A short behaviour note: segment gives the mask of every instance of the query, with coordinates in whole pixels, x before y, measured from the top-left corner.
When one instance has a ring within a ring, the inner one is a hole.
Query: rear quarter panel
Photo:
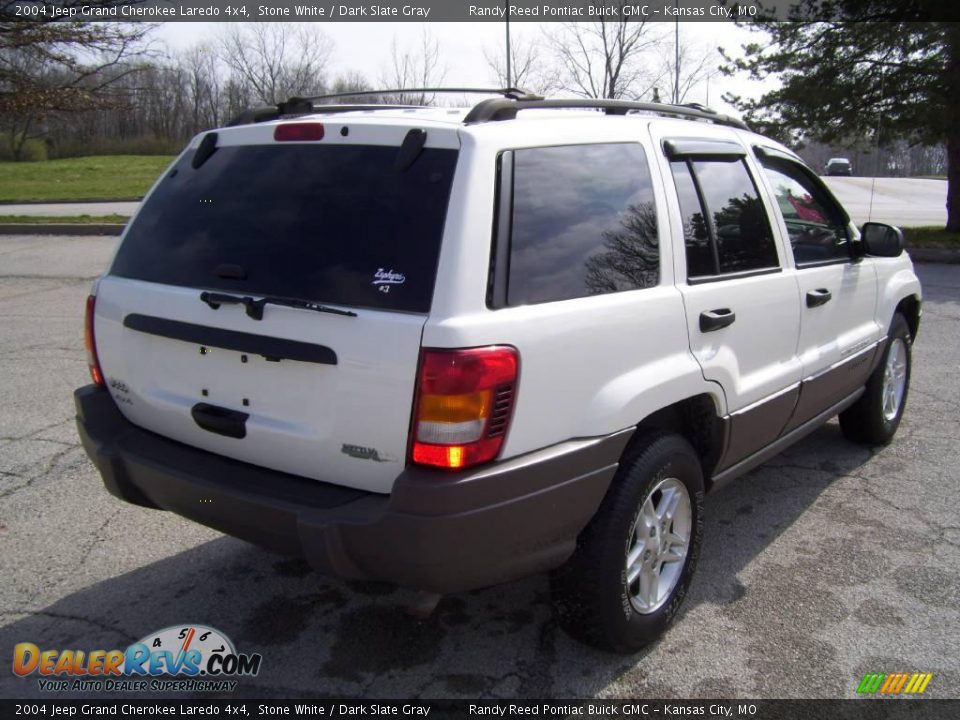
[[[570,439],[599,436],[634,426],[646,416],[671,403],[705,392],[713,397],[719,414],[725,413],[725,400],[718,385],[707,382],[689,349],[683,300],[674,283],[671,229],[663,185],[649,142],[643,142],[645,122],[626,118],[600,118],[596,121],[513,124],[508,137],[494,122],[461,134],[461,164],[455,181],[431,315],[424,329],[424,347],[468,347],[495,344],[514,345],[520,352],[519,392],[502,457],[512,457]],[[661,252],[661,283],[653,288],[491,310],[485,305],[493,230],[497,155],[503,149],[578,144],[584,136],[596,142],[640,142],[651,161]]]

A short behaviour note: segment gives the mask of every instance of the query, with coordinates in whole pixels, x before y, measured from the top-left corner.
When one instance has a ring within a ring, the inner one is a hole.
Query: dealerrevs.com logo
[[[107,650],[43,649],[32,643],[22,642],[14,647],[13,672],[20,677],[38,676],[39,689],[43,691],[90,691],[94,692],[165,691],[233,691],[237,684],[237,677],[252,677],[259,673],[262,655],[238,653],[229,637],[214,628],[197,624],[169,627],[148,635],[124,650],[116,649]]]

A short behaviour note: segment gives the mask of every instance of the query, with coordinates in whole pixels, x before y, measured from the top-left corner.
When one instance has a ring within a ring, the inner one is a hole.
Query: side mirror
[[[861,241],[866,254],[881,257],[897,257],[903,252],[904,244],[903,235],[900,229],[890,225],[882,223],[869,222],[864,224],[861,230]]]

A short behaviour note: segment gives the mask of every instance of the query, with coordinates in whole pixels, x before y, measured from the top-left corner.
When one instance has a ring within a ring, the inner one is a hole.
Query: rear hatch
[[[127,231],[111,267],[97,287],[95,329],[98,352],[106,382],[121,411],[134,424],[195,447],[289,473],[377,492],[388,492],[404,465],[422,330],[430,308],[445,217],[458,151],[455,130],[429,130],[421,150],[422,129],[375,124],[366,125],[339,120],[324,125],[323,139],[305,142],[275,142],[275,124],[231,129],[188,149],[158,182]],[[279,132],[280,137],[316,138],[318,130]]]

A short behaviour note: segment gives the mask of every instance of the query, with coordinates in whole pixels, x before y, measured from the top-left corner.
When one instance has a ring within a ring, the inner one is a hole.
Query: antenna
[[[872,221],[872,210],[874,198],[876,180],[879,169],[880,156],[879,155],[879,146],[882,116],[882,103],[884,91],[884,75],[881,73],[880,84],[880,99],[878,103],[877,116],[877,124],[875,136],[875,160],[873,177],[871,183],[871,191],[868,212],[868,222]]]
[[[680,91],[680,59],[679,36],[679,20],[675,20],[675,78],[673,104],[681,104]],[[675,9],[679,17],[679,0],[675,0]]]
[[[510,10],[509,0],[505,0],[505,14],[506,36],[506,87],[508,88],[512,87],[511,59],[510,30],[509,18]]]

